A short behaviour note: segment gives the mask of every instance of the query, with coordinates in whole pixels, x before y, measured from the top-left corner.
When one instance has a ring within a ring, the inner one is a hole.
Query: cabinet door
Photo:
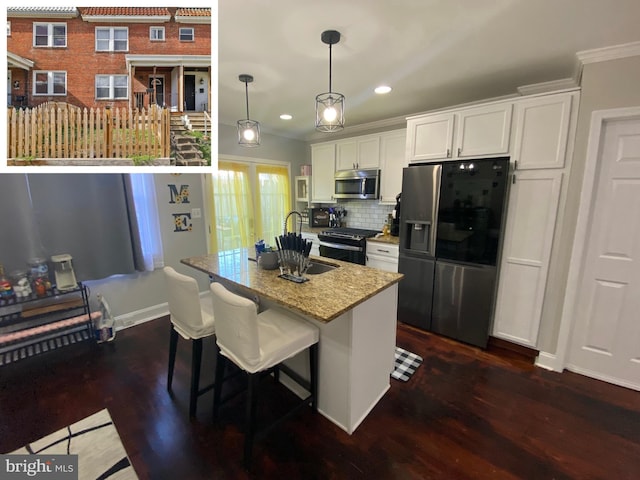
[[[450,158],[453,138],[454,116],[453,112],[444,114],[429,115],[422,117],[409,119],[407,123],[407,157],[409,162],[443,159]]]
[[[333,202],[334,188],[335,160],[335,143],[330,143],[326,144],[320,144],[312,145],[312,202],[319,203],[329,203]]]
[[[361,169],[377,169],[380,165],[380,138],[379,134],[374,136],[366,137],[358,140],[357,145],[357,155],[356,168]]]
[[[366,260],[366,266],[386,271],[398,273],[398,259],[393,259],[391,258],[368,253]]]
[[[310,198],[310,182],[309,184],[310,176],[295,176],[295,194],[297,202],[308,202]]]
[[[336,142],[336,170],[351,170],[356,169],[357,159],[357,141],[352,139]]]
[[[455,157],[471,157],[495,154],[506,154],[509,150],[509,140],[511,128],[512,103],[471,108],[458,112]]]
[[[500,269],[496,307],[494,319],[493,335],[511,341],[529,346],[536,347],[539,326],[542,310],[562,179],[562,172],[558,170],[528,171],[518,173],[516,183],[512,185],[508,203],[508,213]]]
[[[571,94],[559,94],[533,99],[517,101],[516,105],[514,146],[512,160],[517,161],[518,170],[553,168],[564,168],[570,120],[572,98]]]
[[[380,179],[380,203],[395,204],[396,200],[396,195],[402,191],[402,176],[403,170],[408,164],[405,154],[406,138],[406,129],[381,135],[380,150],[381,154],[380,159],[381,174]]]

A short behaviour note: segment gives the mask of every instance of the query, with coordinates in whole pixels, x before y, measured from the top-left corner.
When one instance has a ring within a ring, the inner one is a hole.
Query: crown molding
[[[565,78],[556,80],[521,86],[517,87],[518,93],[523,96],[565,90],[573,89],[578,87],[578,81],[574,78]]]
[[[582,51],[576,53],[576,57],[580,61],[582,65],[587,64],[600,62],[623,58],[640,55],[640,41],[618,45]]]

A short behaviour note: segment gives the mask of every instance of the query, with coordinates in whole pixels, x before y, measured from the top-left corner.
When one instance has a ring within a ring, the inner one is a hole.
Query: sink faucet
[[[299,219],[300,231],[300,235],[302,231],[302,225],[303,221],[302,214],[298,211],[293,210],[295,211],[290,211],[286,217],[284,223],[284,233],[286,236],[287,232],[287,224],[290,216],[295,215],[293,214],[298,215]],[[294,219],[293,226],[293,230],[295,234],[295,221]]]

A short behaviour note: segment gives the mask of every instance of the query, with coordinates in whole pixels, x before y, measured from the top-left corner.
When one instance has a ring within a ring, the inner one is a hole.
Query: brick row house
[[[52,101],[66,102],[77,106],[91,108],[117,107],[142,108],[154,103],[177,112],[211,111],[211,8],[143,7],[8,7],[7,14],[8,105],[30,107]]]

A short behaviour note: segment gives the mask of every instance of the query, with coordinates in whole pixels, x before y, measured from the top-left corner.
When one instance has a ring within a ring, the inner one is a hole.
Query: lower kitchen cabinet
[[[367,250],[366,266],[392,272],[398,272],[399,245],[373,241],[367,241]]]

